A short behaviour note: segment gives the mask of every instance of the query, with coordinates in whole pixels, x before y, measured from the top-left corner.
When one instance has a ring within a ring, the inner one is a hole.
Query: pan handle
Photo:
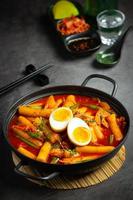
[[[29,174],[23,172],[19,169],[23,166],[24,166],[28,165],[22,161],[21,161],[15,166],[14,170],[16,173],[26,178],[29,178],[33,180],[40,181],[49,180],[59,175],[61,173],[59,172],[54,172],[45,176],[33,176]]]
[[[111,96],[115,96],[118,86],[116,82],[116,81],[109,77],[104,75],[98,74],[93,74],[91,75],[90,75],[85,79],[81,85],[82,86],[86,86],[86,85],[90,79],[97,78],[105,79],[106,80],[112,83],[113,84],[113,88],[112,91]]]

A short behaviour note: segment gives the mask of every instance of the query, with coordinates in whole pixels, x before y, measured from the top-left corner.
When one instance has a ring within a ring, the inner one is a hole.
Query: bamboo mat
[[[101,165],[98,169],[86,175],[78,176],[70,177],[72,176],[61,176],[55,177],[55,178],[48,181],[34,181],[30,179],[27,179],[41,186],[44,186],[49,188],[58,189],[70,189],[83,188],[95,185],[104,181],[108,179],[121,168],[125,160],[125,148],[123,145],[122,147],[116,155],[111,159],[105,163]],[[22,166],[21,169],[24,172],[34,176],[38,176],[39,175],[37,171],[34,171],[31,167],[27,166]],[[12,153],[12,156],[14,164],[17,165],[20,161],[20,160],[16,155],[15,153]]]

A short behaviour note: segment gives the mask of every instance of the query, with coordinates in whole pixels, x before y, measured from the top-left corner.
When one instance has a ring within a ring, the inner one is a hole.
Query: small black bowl
[[[101,44],[101,40],[99,35],[97,31],[95,30],[91,30],[81,33],[72,35],[65,38],[64,43],[66,48],[68,52],[76,56],[84,56],[92,53],[100,48]]]

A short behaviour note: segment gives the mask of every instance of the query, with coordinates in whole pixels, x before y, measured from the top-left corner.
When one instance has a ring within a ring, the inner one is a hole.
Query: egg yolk
[[[71,114],[69,110],[64,109],[60,109],[60,110],[55,111],[55,114],[54,112],[53,118],[58,121],[64,121],[68,120],[71,116]]]
[[[73,136],[75,140],[75,141],[83,143],[87,141],[89,141],[90,137],[90,132],[88,131],[89,130],[83,127],[78,127],[76,128],[75,128],[73,132]]]

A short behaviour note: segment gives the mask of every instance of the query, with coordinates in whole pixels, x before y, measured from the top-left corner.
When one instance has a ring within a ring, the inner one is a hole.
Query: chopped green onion
[[[87,104],[83,103],[83,104],[80,105],[83,106],[96,110],[97,110],[101,107],[93,104]]]
[[[40,125],[38,126],[39,130],[43,131],[44,129],[44,127],[46,123],[46,122],[42,117]]]
[[[78,153],[77,152],[75,149],[68,149],[66,150],[70,152],[72,156]]]
[[[40,138],[40,134],[36,132],[27,132],[31,137],[36,138]]]
[[[73,110],[79,107],[80,104],[78,103],[76,104],[75,104],[72,106],[70,106],[70,109]]]
[[[97,122],[93,119],[91,120],[84,120],[88,123],[92,123]]]
[[[42,109],[42,106],[36,105],[28,105],[28,107],[39,110]]]
[[[55,149],[60,148],[60,144],[58,143],[54,143],[53,146],[53,148],[57,148]]]
[[[50,140],[51,140],[51,133],[48,133],[46,136],[47,139]]]
[[[97,110],[99,109],[99,106],[91,104],[87,106],[91,107],[90,108]]]
[[[57,157],[53,157],[50,163],[53,164],[57,164],[59,160],[59,158]]]
[[[22,141],[31,146],[35,148],[38,148],[36,145],[24,138],[18,135],[15,136],[17,137]]]

